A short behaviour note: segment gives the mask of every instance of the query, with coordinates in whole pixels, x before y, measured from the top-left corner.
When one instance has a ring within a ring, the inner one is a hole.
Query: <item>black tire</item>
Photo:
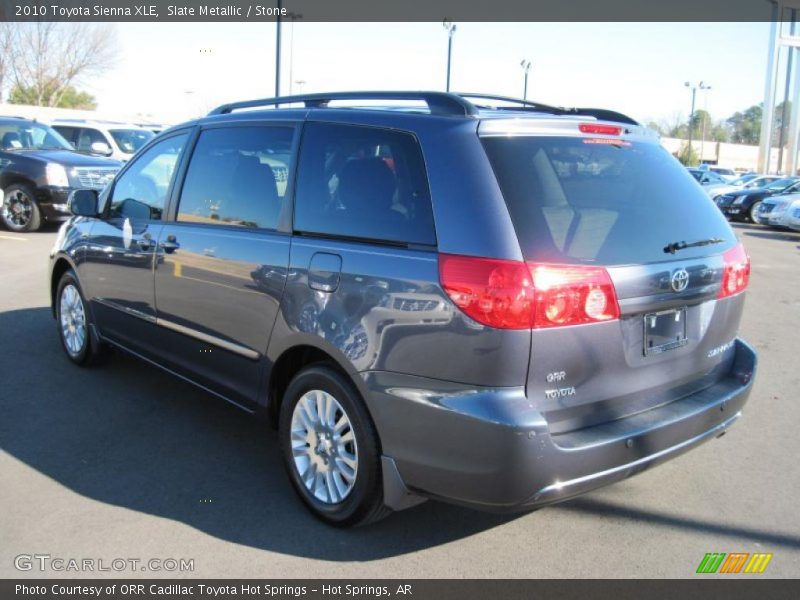
[[[27,184],[13,184],[4,190],[5,197],[0,214],[0,218],[7,229],[16,232],[29,232],[38,230],[42,224],[41,212],[33,192]]]
[[[99,363],[108,355],[108,348],[92,334],[91,319],[87,304],[74,271],[68,270],[62,276],[58,284],[55,300],[56,322],[60,341],[67,357],[74,363],[80,366],[91,366]],[[84,317],[83,325],[85,333],[83,343],[78,347],[70,346],[67,340],[64,323],[62,319],[62,296],[69,294],[68,287],[75,290],[81,305]]]
[[[283,397],[279,417],[279,436],[281,449],[289,478],[297,494],[314,515],[329,524],[339,527],[352,527],[375,522],[390,514],[391,510],[384,506],[379,440],[374,426],[359,393],[347,378],[327,364],[315,364],[302,369],[291,381]],[[324,502],[317,498],[306,486],[295,462],[292,447],[292,422],[295,408],[306,393],[315,390],[324,391],[334,398],[349,419],[357,448],[357,465],[354,482],[348,494],[337,502]]]
[[[749,219],[752,223],[756,224],[761,223],[756,216],[760,207],[762,203],[761,201],[757,201],[750,207],[748,215]]]

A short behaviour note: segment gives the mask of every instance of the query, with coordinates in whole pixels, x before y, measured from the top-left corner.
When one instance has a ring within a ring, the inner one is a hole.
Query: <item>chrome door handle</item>
[[[167,253],[172,253],[176,250],[180,248],[180,244],[176,240],[175,236],[170,235],[163,241],[159,244],[162,249]]]
[[[146,251],[153,247],[153,241],[150,234],[147,233],[137,240],[137,244],[141,250]]]

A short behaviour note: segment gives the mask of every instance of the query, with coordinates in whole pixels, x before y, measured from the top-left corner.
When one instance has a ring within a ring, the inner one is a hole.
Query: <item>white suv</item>
[[[91,155],[108,157],[125,162],[131,158],[142,146],[155,136],[151,130],[132,124],[98,121],[70,120],[55,120],[50,125],[63,136],[78,152]]]

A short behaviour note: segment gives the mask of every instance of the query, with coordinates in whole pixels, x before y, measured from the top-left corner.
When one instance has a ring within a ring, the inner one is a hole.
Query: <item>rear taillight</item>
[[[743,291],[747,288],[749,282],[750,266],[750,259],[745,250],[741,243],[723,254],[724,267],[723,268],[722,283],[718,298],[725,298],[739,293]]]
[[[606,270],[600,267],[566,265],[528,264],[522,262],[450,255],[439,255],[440,278],[443,287],[453,302],[472,319],[490,327],[509,329],[545,328],[607,321],[619,318],[619,308],[613,284]]]
[[[451,299],[460,309],[474,320],[491,327],[507,329],[527,329],[531,327],[533,307],[533,289],[531,273],[523,262],[450,255],[439,255],[440,279],[443,287]]]
[[[530,264],[535,293],[534,327],[539,328],[582,324],[612,320],[619,318],[619,308],[614,287],[607,271],[601,267],[566,265],[554,265]]]

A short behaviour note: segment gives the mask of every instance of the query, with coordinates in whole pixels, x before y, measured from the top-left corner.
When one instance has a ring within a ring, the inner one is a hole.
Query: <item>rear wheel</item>
[[[758,216],[758,212],[762,203],[761,201],[758,201],[753,204],[749,210],[749,218],[752,223],[760,223]]]
[[[37,231],[41,224],[41,212],[34,198],[34,194],[28,186],[23,184],[15,184],[8,187],[4,193],[4,200],[0,213],[0,217],[7,228],[12,231],[19,232]]]
[[[325,365],[312,365],[299,372],[288,386],[281,407],[279,423],[280,441],[285,463],[292,485],[302,500],[314,515],[335,526],[348,527],[374,522],[388,515],[391,511],[383,505],[382,477],[378,437],[369,415],[357,391],[347,379],[333,368]]]
[[[71,361],[82,366],[87,366],[96,362],[105,355],[106,349],[92,337],[90,330],[90,321],[85,301],[74,273],[70,270],[64,273],[59,282],[56,299],[56,314],[59,333],[63,349]]]

